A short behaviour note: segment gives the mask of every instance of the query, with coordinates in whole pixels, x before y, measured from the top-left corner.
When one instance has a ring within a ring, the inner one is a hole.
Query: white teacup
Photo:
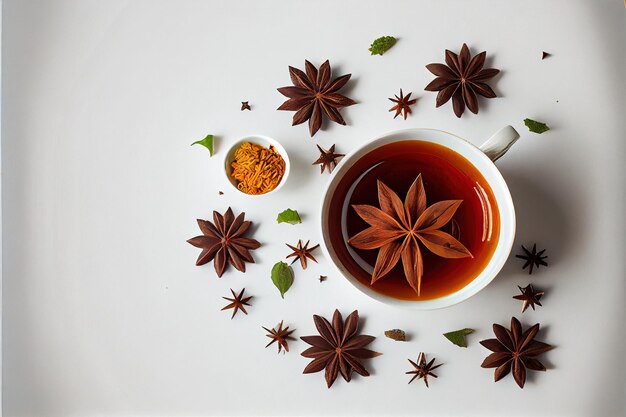
[[[451,133],[432,129],[410,129],[393,132],[370,141],[346,156],[333,172],[322,199],[321,216],[322,247],[326,255],[353,285],[367,295],[386,304],[425,310],[447,307],[465,300],[478,292],[486,286],[496,277],[508,258],[514,241],[516,223],[513,203],[507,184],[494,163],[500,157],[511,147],[520,136],[512,126],[506,126],[479,147]],[[453,293],[435,299],[419,300],[404,300],[393,298],[375,291],[360,281],[340,262],[331,242],[328,224],[329,209],[332,196],[342,177],[360,158],[381,146],[395,142],[417,139],[438,144],[450,149],[463,156],[479,171],[490,186],[497,203],[500,221],[500,233],[494,253],[485,268],[469,284]]]

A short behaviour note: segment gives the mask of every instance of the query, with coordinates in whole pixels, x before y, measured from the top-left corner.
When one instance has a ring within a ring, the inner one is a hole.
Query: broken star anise
[[[279,354],[283,348],[285,352],[289,352],[288,340],[296,340],[290,336],[295,330],[289,330],[289,326],[283,328],[283,320],[278,325],[277,329],[274,328],[270,329],[262,326],[263,329],[269,333],[266,336],[272,340],[265,346],[267,348],[272,344],[276,342],[278,346],[278,352]]]
[[[466,107],[473,113],[477,114],[479,110],[477,94],[487,98],[495,98],[496,94],[485,82],[499,73],[498,69],[489,68],[483,69],[487,52],[482,52],[472,58],[467,44],[463,45],[458,55],[449,50],[445,50],[445,60],[447,65],[439,63],[433,63],[426,65],[427,69],[437,77],[424,88],[428,91],[438,91],[436,102],[436,107],[440,107],[452,98],[453,110],[457,117],[461,117]]]
[[[382,182],[378,180],[378,196],[380,209],[369,205],[352,205],[359,216],[371,226],[349,239],[348,243],[356,248],[366,250],[379,249],[371,281],[372,284],[389,272],[401,258],[406,280],[419,296],[423,271],[422,257],[418,241],[434,254],[446,258],[459,258],[472,257],[471,253],[463,244],[446,232],[439,230],[451,220],[463,200],[447,200],[438,202],[428,207],[422,178],[420,173],[409,189],[403,204],[397,194]]]
[[[293,250],[293,253],[289,254],[286,258],[294,257],[292,264],[299,260],[303,269],[307,269],[307,258],[312,260],[317,263],[317,261],[311,252],[319,247],[319,244],[314,246],[310,248],[308,246],[311,241],[307,241],[303,246],[300,239],[295,247],[291,245],[286,244],[289,248]]]
[[[522,269],[529,267],[529,274],[532,274],[534,267],[539,268],[539,266],[548,266],[548,263],[544,260],[549,256],[543,255],[546,249],[537,252],[536,244],[534,244],[531,252],[524,246],[522,244],[522,248],[525,254],[520,255],[516,255],[517,258],[522,259],[526,261],[523,266]]]
[[[545,371],[545,366],[538,360],[534,358],[552,349],[551,345],[535,340],[534,339],[538,332],[540,325],[536,324],[522,332],[521,323],[514,317],[512,317],[510,330],[498,324],[493,324],[493,328],[496,338],[479,341],[482,345],[493,352],[485,359],[481,365],[484,368],[496,368],[494,375],[494,381],[497,382],[512,371],[515,380],[519,387],[523,389],[526,378],[526,370]]]
[[[392,330],[388,330],[384,331],[384,335],[389,338],[395,341],[407,341],[407,337],[406,332],[400,329],[390,329]]]
[[[221,297],[224,299],[231,302],[220,310],[234,309],[231,317],[232,320],[240,309],[244,314],[248,314],[244,306],[250,306],[248,301],[253,298],[252,296],[244,297],[245,288],[243,288],[239,294],[235,294],[235,293],[231,288],[230,290],[234,298],[226,297]]]
[[[522,308],[521,312],[524,313],[526,309],[530,306],[535,311],[535,305],[543,306],[540,301],[544,294],[544,291],[537,291],[531,283],[525,287],[517,286],[522,294],[511,297],[522,301]]]
[[[325,369],[325,378],[329,389],[340,373],[346,382],[350,382],[353,371],[363,376],[369,376],[369,372],[364,367],[360,360],[376,357],[381,354],[365,347],[375,340],[374,336],[358,334],[359,315],[356,310],[349,315],[344,322],[339,311],[335,310],[331,324],[326,318],[316,315],[312,316],[319,335],[300,337],[305,342],[312,346],[302,352],[302,356],[313,359],[304,369],[303,374],[315,373]]]
[[[411,106],[416,103],[417,99],[410,99],[412,92],[405,96],[403,94],[402,88],[400,91],[400,96],[394,94],[395,98],[387,98],[391,101],[396,104],[388,111],[391,112],[395,111],[394,119],[398,116],[402,114],[404,119],[406,120],[408,115],[412,113]]]
[[[320,153],[320,157],[311,165],[320,165],[321,173],[323,173],[327,168],[330,174],[337,164],[337,160],[346,155],[342,154],[335,153],[335,145],[333,144],[329,150],[325,150],[318,145],[317,146]]]
[[[409,361],[415,369],[411,371],[407,371],[406,374],[413,374],[412,378],[409,382],[409,384],[417,378],[419,379],[423,378],[426,387],[429,387],[428,376],[431,376],[437,379],[437,375],[433,374],[432,371],[437,368],[443,364],[439,364],[434,367],[435,358],[431,359],[427,364],[424,352],[420,352],[418,356],[417,363],[410,360]]]
[[[245,262],[253,263],[255,262],[249,251],[260,247],[260,243],[256,240],[244,237],[252,223],[251,221],[245,221],[245,212],[240,213],[236,219],[230,206],[223,216],[216,211],[213,212],[213,223],[207,220],[197,219],[198,225],[203,234],[186,241],[202,250],[195,264],[202,265],[214,260],[214,266],[217,274],[220,278],[225,271],[228,262],[241,272],[245,272]]]
[[[357,103],[353,100],[337,92],[350,80],[351,74],[344,75],[332,80],[332,71],[328,59],[318,69],[306,59],[305,66],[306,73],[299,69],[289,66],[289,72],[293,86],[282,87],[277,90],[288,98],[277,110],[285,110],[296,111],[293,117],[292,125],[298,125],[308,120],[310,135],[314,136],[321,126],[324,116],[338,124],[345,125],[346,123],[338,110]]]

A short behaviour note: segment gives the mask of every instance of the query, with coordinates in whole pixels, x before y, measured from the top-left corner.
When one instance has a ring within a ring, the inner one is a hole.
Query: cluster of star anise
[[[403,201],[387,184],[377,181],[379,206],[353,205],[353,210],[370,226],[348,239],[348,243],[359,250],[379,250],[371,278],[371,285],[385,276],[401,261],[406,281],[419,296],[424,269],[421,252],[425,249],[443,258],[459,258],[472,257],[471,253],[460,241],[460,229],[453,217],[462,200],[447,200],[428,205],[421,173],[409,188]],[[339,375],[348,383],[355,373],[365,377],[370,375],[363,362],[381,354],[366,348],[375,340],[375,336],[359,334],[359,312],[354,311],[344,319],[339,311],[335,310],[331,321],[319,315],[312,316],[318,334],[299,338],[310,346],[300,354],[312,361],[303,369],[305,374],[324,371],[327,387],[331,387]],[[351,73],[334,78],[328,59],[318,68],[306,60],[304,71],[290,66],[289,70],[292,86],[281,87],[277,90],[288,98],[278,109],[294,111],[293,126],[308,121],[310,135],[314,136],[321,128],[324,118],[345,126],[340,109],[357,103],[339,92],[351,78]],[[472,57],[467,45],[463,44],[459,54],[445,50],[445,63],[432,63],[425,67],[437,77],[424,90],[437,92],[436,107],[441,106],[451,100],[455,115],[460,118],[466,108],[476,115],[479,111],[478,96],[493,98],[497,95],[486,82],[500,72],[495,68],[484,68],[486,56],[484,51]],[[213,221],[197,219],[202,234],[187,241],[201,250],[195,265],[202,265],[212,261],[218,277],[222,276],[229,264],[244,273],[247,263],[255,263],[251,251],[261,247],[258,241],[246,236],[252,223],[245,220],[245,212],[236,216],[230,207],[224,214],[213,211]],[[495,338],[482,340],[481,344],[492,352],[482,363],[482,368],[495,368],[494,380],[498,381],[511,372],[520,389],[525,386],[527,370],[545,371],[546,367],[536,358],[554,347],[536,339],[540,326],[536,324],[524,330],[518,319],[512,316],[510,329],[493,323]],[[420,351],[416,361],[408,360],[414,369],[405,373],[413,376],[408,383],[420,378],[429,387],[429,377],[437,378],[433,371],[441,366]],[[274,328],[262,327],[270,340],[266,347],[275,343],[279,352],[289,352],[289,342],[294,331],[281,320]],[[547,266],[545,250],[538,251],[534,244],[531,251],[522,245],[523,254],[516,256],[525,261],[523,266],[530,274],[541,266]],[[522,301],[522,312],[540,305],[544,293],[530,284],[525,287],[518,286],[521,293],[512,298]],[[312,253],[319,245],[312,246],[299,240],[295,246],[286,244],[293,252],[286,256],[300,262],[302,269],[306,269],[308,260],[318,262]],[[222,297],[230,303],[221,310],[232,310],[231,320],[240,311],[246,315],[252,296],[244,296],[245,288],[237,293],[231,289],[232,297]],[[335,152],[335,144],[327,150],[317,145],[320,156],[313,164],[330,173],[344,155]],[[417,100],[401,90],[399,94],[389,99],[395,104],[389,111],[406,119]],[[394,340],[407,340],[404,331],[396,329],[384,333]],[[241,101],[241,111],[252,110],[249,101]],[[450,222],[451,234],[442,230]],[[320,274],[319,281],[323,282],[327,277]]]

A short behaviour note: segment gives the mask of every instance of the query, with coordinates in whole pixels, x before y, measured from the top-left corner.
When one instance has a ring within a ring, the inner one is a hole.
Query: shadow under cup
[[[431,141],[414,139],[394,141],[382,144],[361,154],[352,155],[340,175],[332,180],[323,210],[327,210],[323,219],[324,241],[333,261],[353,284],[370,295],[378,294],[391,299],[411,301],[433,300],[451,295],[470,285],[489,265],[496,250],[500,236],[501,222],[497,199],[490,185],[479,169],[466,158],[448,147]],[[458,239],[471,253],[473,257],[451,259],[439,257],[419,243],[423,261],[423,272],[420,295],[406,282],[401,259],[391,271],[371,285],[371,276],[379,251],[356,249],[347,243],[349,238],[370,226],[358,216],[352,205],[363,204],[380,208],[377,191],[377,182],[381,181],[397,193],[403,202],[407,192],[416,177],[421,174],[428,205],[444,200],[463,200],[450,222],[440,229]]]

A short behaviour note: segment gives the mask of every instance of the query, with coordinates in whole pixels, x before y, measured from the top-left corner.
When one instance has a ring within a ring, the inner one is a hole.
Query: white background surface
[[[5,416],[175,415],[523,415],[552,416],[623,415],[625,411],[624,330],[624,150],[626,10],[620,1],[431,2],[329,1],[3,1],[2,89],[3,309],[3,410]],[[380,133],[411,126],[446,129],[478,143],[505,124],[513,124],[523,137],[498,164],[510,186],[518,213],[516,246],[536,242],[547,249],[551,266],[528,278],[513,255],[496,281],[467,302],[438,312],[410,312],[375,303],[350,286],[318,251],[320,262],[303,272],[296,266],[296,282],[283,301],[269,279],[271,265],[289,253],[284,244],[302,238],[318,243],[318,205],[327,177],[310,164],[317,156],[316,143],[346,152]],[[283,318],[300,336],[314,333],[312,313],[330,316],[337,306],[345,315],[358,308],[365,333],[380,336],[371,347],[385,354],[369,362],[373,376],[326,388],[322,374],[300,375],[308,360],[298,355],[306,345],[295,341],[285,357],[268,348],[261,325],[272,326]],[[557,347],[543,357],[549,372],[531,374],[522,392],[510,377],[494,385],[493,371],[479,368],[487,352],[477,341],[491,336],[491,322],[506,324],[521,306],[510,297],[529,281],[546,290],[544,307],[523,314],[523,324],[543,323],[539,338]],[[306,126],[291,127],[292,112],[275,112],[284,99],[275,89],[289,84],[287,65],[302,67],[306,58],[318,65],[329,58],[336,74],[353,73],[347,93],[360,103],[342,111],[349,126],[331,125],[310,140]],[[444,48],[458,51],[464,41],[476,52],[488,50],[488,63],[503,71],[492,83],[500,98],[481,102],[480,114],[455,118],[450,105],[435,110],[435,95],[422,89],[433,78],[423,65],[443,61]],[[249,132],[274,136],[288,149],[293,166],[288,184],[273,197],[249,198],[235,193],[221,176],[221,159],[228,144]],[[255,237],[263,243],[245,275],[231,269],[218,280],[211,265],[194,267],[198,251],[184,241],[199,233],[194,220],[230,206],[256,223]],[[444,363],[429,390],[418,381],[407,386],[408,361],[422,351]],[[254,299],[248,315],[230,320],[221,296],[245,286]],[[409,120],[392,119],[387,98],[402,88],[419,97]],[[366,49],[375,37],[396,35],[400,42],[384,57],[371,57]],[[477,328],[466,350],[450,344],[441,333],[463,327]],[[276,213],[288,207],[300,210],[305,222],[297,226],[275,224]],[[553,129],[541,136],[528,133],[522,122],[526,116],[546,121]],[[215,156],[189,144],[209,133],[219,135]],[[410,342],[399,344],[382,337],[383,330],[401,327],[413,334]],[[239,112],[240,101],[249,100],[254,111]],[[316,281],[320,273],[330,277],[324,284]],[[543,49],[554,55],[541,62]]]

